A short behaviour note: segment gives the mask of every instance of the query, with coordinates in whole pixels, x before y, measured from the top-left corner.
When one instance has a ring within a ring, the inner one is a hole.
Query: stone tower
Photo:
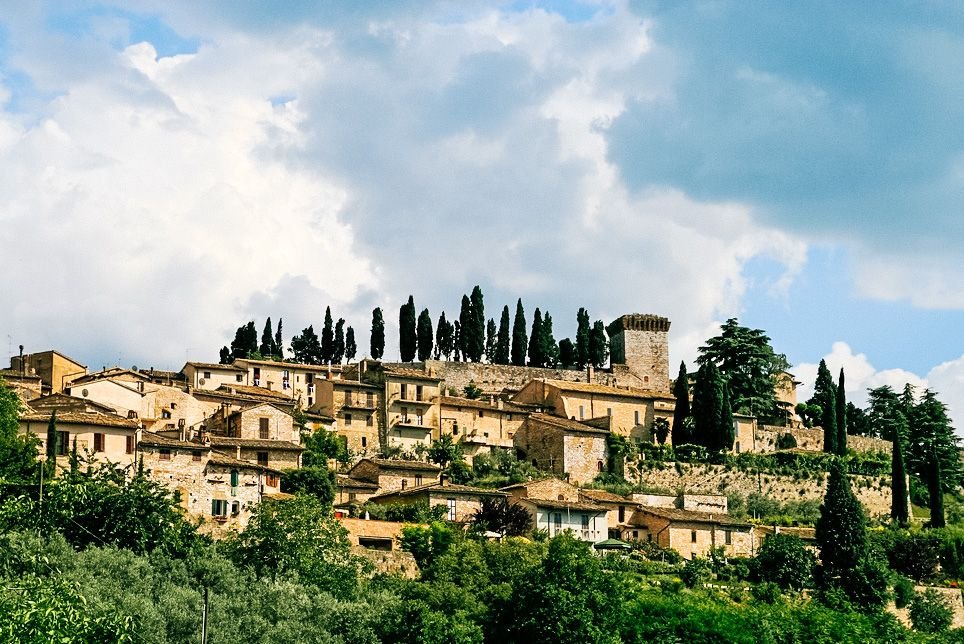
[[[629,314],[619,317],[606,328],[610,338],[610,351],[613,374],[618,383],[630,385],[663,392],[668,392],[670,388],[668,340],[668,332],[671,324],[668,318],[650,314]]]

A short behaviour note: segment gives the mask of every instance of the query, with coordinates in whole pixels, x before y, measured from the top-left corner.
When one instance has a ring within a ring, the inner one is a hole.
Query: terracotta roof
[[[271,390],[261,387],[229,383],[221,385],[218,390],[229,392],[235,392],[242,395],[267,399],[285,401],[291,401],[291,397],[285,393]]]
[[[48,411],[57,408],[56,404],[50,404],[58,401],[62,401],[67,404],[75,404],[94,408],[105,414],[116,414],[116,409],[107,405],[83,398],[76,397],[61,393],[54,393],[31,400],[28,405],[32,409],[39,411]]]
[[[610,435],[609,431],[590,426],[581,422],[565,418],[542,413],[533,413],[529,415],[528,420],[540,422],[554,426],[567,431],[603,435]]]
[[[536,479],[503,487],[498,489],[503,491],[517,489],[522,488],[526,488],[531,485],[537,483],[553,480],[557,480],[566,483],[560,479],[553,477],[545,477],[540,479]]]
[[[222,390],[193,389],[191,395],[196,398],[215,398],[221,400],[232,402],[264,402],[269,401],[294,406],[294,400],[288,399],[284,401],[277,399],[252,396],[238,393],[232,393]]]
[[[453,484],[431,483],[406,489],[387,492],[373,496],[372,499],[388,498],[394,496],[402,497],[411,496],[416,496],[425,493],[438,492],[459,495],[492,496],[506,497],[506,493],[491,489]]]
[[[602,506],[591,503],[560,500],[553,500],[530,498],[519,498],[517,502],[524,503],[528,503],[540,507],[552,509],[556,509],[605,513],[609,510]]]
[[[259,465],[248,461],[240,460],[222,453],[214,452],[208,462],[208,464],[223,467],[251,469],[279,475],[283,473],[279,470]]]
[[[516,413],[529,413],[529,409],[524,408],[512,403],[504,402],[502,408],[498,407],[498,404],[493,404],[483,399],[471,399],[460,397],[442,396],[439,398],[441,406],[473,408],[476,409],[490,410],[495,412]]]
[[[197,369],[211,369],[235,371],[245,372],[246,370],[231,364],[226,364],[212,363],[188,361],[184,367],[191,366]]]
[[[672,393],[640,389],[607,386],[594,383],[589,383],[558,380],[545,380],[545,384],[552,386],[564,392],[587,393],[620,397],[676,400]]]
[[[145,431],[142,435],[139,445],[178,448],[184,449],[201,450],[209,449],[205,445],[196,442],[184,441],[167,437],[151,432]]]
[[[418,461],[395,459],[390,459],[368,458],[358,462],[369,461],[384,469],[419,470],[425,471],[440,472],[441,468],[434,464],[422,461]]]
[[[711,513],[692,511],[673,508],[653,507],[643,506],[637,511],[646,513],[673,521],[690,522],[709,523],[747,527],[752,526],[748,522],[741,521],[722,513]]]
[[[82,375],[70,381],[70,384],[77,384],[104,379],[111,379],[116,376],[125,375],[133,376],[144,381],[150,381],[149,377],[137,371],[118,367],[112,367]]]
[[[636,502],[621,496],[609,492],[604,490],[590,489],[580,489],[580,495],[586,497],[592,501],[610,503],[617,503],[625,505],[637,505]]]
[[[217,436],[212,436],[210,439],[210,445],[217,447],[233,447],[237,446],[245,448],[254,448],[274,450],[297,451],[304,451],[304,447],[295,444],[288,441],[272,440],[250,439],[233,438]]]
[[[370,482],[358,480],[346,475],[337,474],[336,477],[336,486],[347,488],[356,488],[374,490],[378,490],[378,485]]]
[[[417,369],[401,367],[387,366],[384,369],[385,374],[389,376],[414,379],[429,380],[436,382],[439,382],[443,379],[433,376],[432,376],[425,372]]]
[[[337,373],[341,371],[341,365],[334,364],[329,367],[328,365],[317,365],[284,361],[259,360],[247,358],[239,358],[234,361],[235,364],[240,363],[259,365],[297,370],[322,372],[326,372],[330,369],[333,373]]]
[[[125,418],[120,416],[90,412],[78,412],[66,411],[57,414],[57,423],[63,423],[122,428],[122,429],[135,430],[141,427],[138,420]],[[48,423],[52,413],[30,412],[21,417],[21,421]]]
[[[231,413],[232,416],[253,410],[263,406],[269,406],[290,416],[292,413],[278,402],[270,401],[251,401],[249,404]]]

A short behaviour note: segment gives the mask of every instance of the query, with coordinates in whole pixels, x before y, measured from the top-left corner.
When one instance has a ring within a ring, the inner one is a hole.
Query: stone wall
[[[776,451],[778,437],[787,433],[792,435],[796,441],[797,449],[818,452],[823,452],[823,430],[819,428],[801,428],[795,429],[765,425],[761,425],[754,431],[754,451],[760,453]],[[889,454],[892,449],[892,441],[867,437],[850,435],[848,439],[848,448],[861,452],[884,452]]]
[[[390,551],[372,550],[356,545],[352,547],[352,553],[368,560],[374,565],[375,571],[379,573],[404,577],[410,579],[417,578],[419,570],[412,554],[401,550]]]
[[[633,482],[637,481],[646,486],[659,487],[674,491],[681,489],[688,493],[705,494],[739,494],[745,497],[756,491],[782,501],[822,500],[825,493],[826,473],[818,480],[810,478],[796,480],[791,476],[762,473],[759,476],[720,465],[703,465],[680,463],[642,471],[637,478],[636,472],[627,472],[627,479]],[[891,501],[890,478],[850,475],[853,490],[871,517],[889,515]]]
[[[564,472],[568,475],[571,482],[578,484],[590,483],[606,467],[607,451],[606,440],[604,436],[596,435],[581,435],[563,435]]]

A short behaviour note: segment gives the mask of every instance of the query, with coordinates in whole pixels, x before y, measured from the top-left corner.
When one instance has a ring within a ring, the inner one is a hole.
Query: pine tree
[[[832,454],[839,453],[837,442],[838,437],[836,425],[837,421],[836,404],[836,388],[825,360],[820,360],[814,393],[811,401],[821,408],[821,423],[824,435],[824,452]]]
[[[932,514],[943,514],[943,493],[956,491],[963,482],[960,454],[960,441],[950,423],[945,406],[933,391],[925,390],[917,404],[907,402],[908,398],[913,399],[912,391],[909,396],[907,390],[902,398],[906,405],[912,405],[908,423],[909,433],[907,460],[909,470],[928,486],[929,492],[934,484],[938,485],[939,494],[930,494]]]
[[[590,325],[590,320],[588,312],[585,308],[580,308],[577,313],[577,328],[575,345],[577,365],[580,369],[584,369],[589,362]]]
[[[48,424],[46,439],[46,454],[48,471],[50,475],[56,474],[56,460],[59,450],[56,411],[55,409],[51,414]]]
[[[908,492],[906,462],[904,458],[905,428],[898,428],[893,441],[892,456],[892,497],[891,518],[901,526],[907,525],[909,519],[908,508]]]
[[[380,360],[384,354],[385,342],[385,328],[382,310],[377,306],[372,313],[372,319],[370,339],[370,354],[373,360]]]
[[[245,359],[258,350],[258,336],[253,320],[237,329],[235,337],[231,344],[231,354],[233,358]]]
[[[842,462],[839,458],[834,458],[831,463],[826,494],[821,509],[820,517],[816,525],[816,538],[819,549],[822,566],[822,586],[827,587],[839,585],[851,571],[857,570],[865,556],[867,550],[866,521],[863,509],[851,490],[850,483]]]
[[[279,318],[277,327],[274,338],[274,353],[278,358],[280,360],[284,360],[284,351],[282,329],[283,323],[283,319]]]
[[[504,365],[509,364],[510,358],[510,342],[509,319],[510,316],[507,304],[503,309],[501,314],[495,352],[493,360],[494,363]]]
[[[264,360],[269,360],[274,354],[274,344],[272,326],[270,316],[266,320],[263,332],[261,338],[261,343],[259,347],[259,352]]]
[[[559,348],[554,337],[552,318],[548,311],[543,315],[542,336],[544,366],[550,368],[555,368],[559,361]]]
[[[841,367],[836,392],[835,406],[836,410],[837,448],[837,453],[842,456],[847,455],[847,405],[845,389],[845,380],[844,369]]]
[[[518,366],[525,366],[528,344],[525,316],[523,306],[520,298],[517,302],[516,310],[513,323],[513,331],[511,349],[511,364]]]
[[[559,363],[560,367],[568,369],[574,367],[576,363],[576,353],[574,344],[569,338],[565,338],[559,341],[558,347]]]
[[[470,298],[472,321],[472,332],[469,345],[469,356],[473,362],[481,362],[485,347],[485,331],[486,324],[484,306],[484,298],[480,288],[477,284],[473,289]]]
[[[400,307],[399,314],[399,346],[401,362],[412,362],[416,356],[417,348],[417,329],[416,312],[413,297],[414,296],[410,295],[407,302]]]
[[[220,351],[219,358],[219,364],[230,364],[232,360],[232,355],[230,350],[227,346],[223,346]]]
[[[330,311],[330,307],[326,307],[323,330],[321,336],[321,360],[322,364],[328,364],[334,361],[335,347],[333,325],[333,319]]]
[[[609,352],[609,345],[604,323],[600,320],[596,320],[590,332],[589,343],[589,362],[598,368],[604,367],[608,358]]]
[[[545,359],[542,353],[544,346],[544,342],[542,332],[542,315],[540,309],[537,307],[534,312],[531,332],[529,337],[528,350],[529,366],[534,367],[540,367],[544,366]]]
[[[722,420],[724,411],[724,396],[723,392],[724,384],[715,363],[710,361],[703,364],[698,371],[693,393],[692,410],[694,429],[693,443],[706,447],[708,451],[715,452],[720,451],[724,429]]]
[[[354,331],[352,326],[348,326],[345,335],[345,357],[347,362],[351,362],[355,359],[357,352],[357,345]]]
[[[458,334],[459,340],[457,348],[466,361],[471,361],[472,351],[471,347],[474,343],[473,335],[475,330],[474,316],[472,312],[472,308],[471,301],[467,295],[462,295],[461,306],[459,318]]]
[[[426,307],[420,314],[417,320],[417,348],[418,360],[423,361],[430,359],[432,355],[433,343],[433,331],[431,317],[428,309]]]
[[[321,346],[318,338],[316,334],[313,330],[313,326],[309,325],[301,334],[293,336],[291,342],[291,347],[294,361],[303,364],[321,364]]]
[[[486,335],[485,352],[486,358],[489,363],[493,363],[494,361],[495,350],[497,341],[497,329],[494,319],[490,318],[487,323],[486,328]]]
[[[681,362],[678,376],[674,385],[674,393],[676,400],[672,430],[672,443],[674,447],[693,442],[688,430],[686,423],[686,419],[690,416],[690,407],[688,375],[685,362]]]
[[[333,362],[336,364],[341,364],[344,358],[346,349],[345,330],[345,321],[343,318],[339,318],[335,326],[333,346]]]

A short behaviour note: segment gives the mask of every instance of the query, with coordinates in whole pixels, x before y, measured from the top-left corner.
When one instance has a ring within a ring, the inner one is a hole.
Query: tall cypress
[[[510,342],[509,319],[509,309],[506,304],[503,309],[501,314],[495,352],[493,362],[501,365],[509,364],[510,358]]]
[[[497,331],[494,319],[490,318],[486,325],[486,340],[485,353],[487,361],[490,363],[494,363],[494,357],[497,340]]]
[[[857,568],[867,551],[866,520],[863,509],[853,493],[841,459],[833,458],[831,462],[826,493],[820,511],[820,517],[816,525],[816,538],[819,549],[822,566],[822,579],[824,587],[837,585],[843,577]]]
[[[513,325],[513,331],[511,349],[511,364],[519,366],[525,366],[528,344],[525,316],[521,298],[518,298],[517,305]]]
[[[284,351],[282,330],[283,324],[283,319],[279,318],[274,338],[274,353],[280,360],[284,360]]]
[[[453,339],[452,343],[455,362],[461,361],[463,355],[462,348],[462,326],[459,320],[455,320],[453,323]]]
[[[589,338],[589,362],[598,368],[604,367],[609,355],[609,344],[604,324],[600,319],[594,322]]]
[[[484,307],[484,299],[480,286],[476,285],[472,290],[470,298],[472,321],[473,327],[469,347],[471,360],[474,362],[481,362],[485,347],[485,341],[486,323]]]
[[[345,358],[348,363],[355,359],[357,352],[357,345],[354,331],[352,326],[348,326],[345,335]]]
[[[588,311],[584,308],[580,308],[577,313],[577,328],[575,344],[577,365],[580,369],[585,368],[589,361],[589,353],[590,321]]]
[[[559,341],[558,346],[559,364],[561,368],[569,369],[575,366],[576,358],[575,346],[569,338],[565,338]]]
[[[531,332],[529,338],[528,348],[529,366],[534,367],[540,367],[544,366],[544,358],[542,351],[544,347],[544,343],[542,331],[542,315],[540,309],[537,307],[534,312]]]
[[[838,445],[836,402],[836,389],[831,375],[825,361],[821,360],[818,370],[813,399],[821,409],[821,423],[824,435],[824,452],[832,454],[839,454]]]
[[[718,438],[716,446],[716,450],[722,452],[729,452],[733,450],[736,434],[733,419],[733,413],[730,399],[730,395],[726,381],[722,378],[722,388],[721,386],[722,397]]]
[[[412,294],[410,295],[407,302],[400,307],[399,314],[399,346],[401,362],[410,362],[414,360],[417,350],[417,328],[416,315],[414,302]]]
[[[694,424],[694,430],[693,443],[704,446],[710,451],[718,451],[722,435],[721,421],[723,410],[723,383],[718,369],[714,362],[710,361],[703,364],[698,371],[694,388],[692,406],[692,413]]]
[[[271,317],[267,317],[261,338],[261,342],[259,348],[259,352],[264,360],[269,360],[274,354],[274,341],[271,321]]]
[[[836,412],[837,446],[837,453],[842,456],[847,455],[847,404],[845,390],[845,380],[844,369],[841,368],[837,385],[835,402]]]
[[[370,339],[370,353],[373,360],[380,360],[384,354],[385,342],[385,327],[383,313],[380,307],[376,307],[372,313],[372,321]]]
[[[543,346],[542,350],[544,366],[551,368],[556,367],[559,360],[559,348],[554,337],[552,317],[547,310],[543,316],[542,333],[542,342]]]
[[[444,310],[439,317],[436,328],[436,340],[435,355],[437,359],[444,357],[445,360],[449,360],[453,351],[454,331],[454,327],[446,319]]]
[[[936,448],[932,445],[931,454],[931,465],[929,469],[928,485],[930,518],[930,526],[933,528],[942,528],[946,526],[944,507],[944,489],[942,477],[941,460],[938,455]]]
[[[331,316],[330,307],[326,307],[323,330],[321,337],[321,360],[323,364],[327,364],[333,362],[335,353],[335,347],[332,314]]]
[[[901,427],[897,431],[893,441],[892,456],[892,499],[891,516],[894,521],[903,526],[907,524],[909,519],[908,508],[908,481],[904,454],[905,428]]]
[[[475,331],[475,324],[471,301],[467,295],[462,295],[459,319],[459,339],[457,347],[466,361],[470,361],[472,357],[472,347],[475,341],[473,336]]]
[[[690,415],[690,405],[688,375],[685,362],[681,361],[678,375],[674,387],[674,393],[676,401],[673,419],[672,434],[672,443],[674,447],[684,444],[693,442],[690,436],[686,424],[686,420]]]
[[[48,424],[46,442],[46,452],[48,472],[52,475],[56,473],[56,458],[59,451],[56,413],[56,409],[51,414]]]
[[[419,361],[424,361],[431,358],[433,346],[433,333],[431,317],[428,309],[426,307],[419,315],[417,322],[417,352]]]
[[[344,358],[346,349],[345,330],[345,321],[343,318],[339,318],[335,325],[333,348],[333,354],[332,358],[334,363],[341,364]]]

